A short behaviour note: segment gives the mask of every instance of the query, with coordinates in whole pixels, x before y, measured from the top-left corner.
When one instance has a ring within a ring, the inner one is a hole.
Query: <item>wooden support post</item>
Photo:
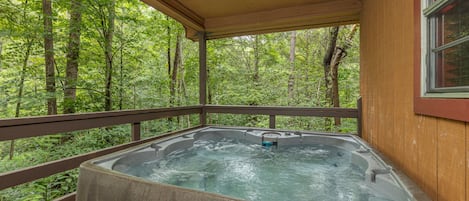
[[[275,129],[276,125],[276,116],[274,115],[269,115],[269,128],[274,129]]]
[[[200,125],[204,126],[206,123],[207,116],[205,108],[206,103],[207,85],[207,65],[206,67],[207,60],[206,37],[205,32],[199,32],[198,34],[199,50],[199,104],[202,105],[202,111],[200,115]]]
[[[131,127],[132,141],[139,141],[141,139],[141,135],[140,122],[138,122],[130,124],[132,125]]]
[[[361,139],[362,135],[362,98],[360,97],[357,101],[357,108],[358,112],[357,113],[357,134]]]

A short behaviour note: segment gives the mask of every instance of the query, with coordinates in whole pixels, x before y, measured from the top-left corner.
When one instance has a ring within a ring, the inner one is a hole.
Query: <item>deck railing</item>
[[[0,190],[29,182],[73,169],[77,168],[83,162],[90,159],[101,156],[160,138],[165,137],[204,126],[207,114],[215,113],[232,114],[265,115],[269,115],[269,128],[276,128],[276,115],[291,116],[328,117],[351,118],[357,118],[357,133],[360,137],[361,131],[361,99],[358,102],[358,109],[340,108],[321,108],[287,107],[247,106],[221,106],[215,105],[195,106],[142,110],[136,110],[80,114],[49,116],[12,119],[0,120],[0,141],[11,140],[48,135],[58,133],[75,131],[126,124],[131,124],[131,142],[88,153],[70,157],[8,172],[0,173]],[[200,124],[185,130],[176,131],[162,135],[141,140],[140,133],[140,122],[185,115],[193,115],[198,114],[200,118]],[[56,200],[75,200],[75,193],[71,193]]]

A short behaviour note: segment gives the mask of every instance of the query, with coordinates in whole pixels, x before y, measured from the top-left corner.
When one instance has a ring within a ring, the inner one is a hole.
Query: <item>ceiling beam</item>
[[[176,20],[183,24],[186,29],[191,29],[197,32],[204,31],[204,19],[191,10],[187,8],[178,1],[172,0],[140,0],[142,1]]]
[[[346,24],[359,22],[359,16],[361,8],[361,4],[359,0],[336,0],[334,1],[330,1],[307,5],[277,9],[273,10],[223,17],[205,19],[204,27],[209,39],[217,38],[217,36],[226,35],[237,33],[241,35],[247,35],[241,33],[251,33],[264,32],[271,30],[276,30],[280,31],[285,30],[291,30],[296,27],[302,27],[306,28],[319,27],[316,25],[323,25]]]
[[[189,8],[185,6],[177,0],[141,0],[144,2],[180,22],[184,27],[186,31],[186,37],[197,42],[199,32],[206,32],[206,39],[212,39],[237,36],[295,30],[313,28],[359,23],[359,19],[361,8],[361,0],[337,0],[323,1],[304,5],[240,14],[236,15],[211,18],[205,19]]]
[[[311,29],[316,28],[328,27],[344,25],[355,24],[359,23],[359,19],[354,16],[350,16],[350,20],[347,20],[342,17],[339,19],[342,21],[331,20],[334,18],[329,18],[329,21],[318,22],[318,21],[313,24],[299,25],[293,25],[287,26],[283,25],[268,27],[260,27],[256,29],[240,29],[236,31],[231,30],[227,31],[221,31],[217,32],[207,33],[207,39],[209,40],[213,39],[233,37],[247,35],[265,34],[269,33],[282,32],[297,30]],[[186,36],[190,39],[195,40],[189,36]]]

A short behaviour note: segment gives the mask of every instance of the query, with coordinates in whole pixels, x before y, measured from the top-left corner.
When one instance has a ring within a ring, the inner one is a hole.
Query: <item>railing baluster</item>
[[[362,118],[363,112],[362,114],[363,110],[362,112],[363,108],[362,107],[362,98],[360,97],[357,101],[357,119],[356,117],[357,121],[357,134],[361,139],[362,135]]]
[[[202,107],[201,112],[199,115],[199,123],[201,126],[205,126],[207,123],[207,114],[205,108],[206,107]]]
[[[140,122],[135,122],[137,123],[132,123],[131,126],[132,141],[137,141],[141,139],[141,135]]]
[[[274,129],[276,126],[276,116],[274,115],[269,115],[269,128]]]

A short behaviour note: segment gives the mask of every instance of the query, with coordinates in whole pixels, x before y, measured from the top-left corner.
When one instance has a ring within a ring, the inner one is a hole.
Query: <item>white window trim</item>
[[[421,81],[420,93],[421,97],[426,98],[469,98],[469,92],[430,92],[429,83],[430,78],[428,77],[429,73],[428,71],[429,61],[428,57],[431,55],[427,53],[429,52],[428,43],[428,28],[429,24],[428,23],[427,18],[424,14],[424,9],[428,8],[428,0],[421,0],[421,6],[420,10],[421,18],[421,72]]]
[[[425,0],[421,0],[421,6],[420,11],[421,15],[420,19],[421,19],[421,49],[421,80],[420,95],[423,97],[428,97],[427,90],[428,92],[427,85],[427,76],[428,78],[427,68],[428,64],[427,63],[427,56],[428,46],[427,41],[428,35],[427,37],[428,32],[427,27],[428,25],[426,16],[425,16],[423,11],[427,6],[429,1]]]

